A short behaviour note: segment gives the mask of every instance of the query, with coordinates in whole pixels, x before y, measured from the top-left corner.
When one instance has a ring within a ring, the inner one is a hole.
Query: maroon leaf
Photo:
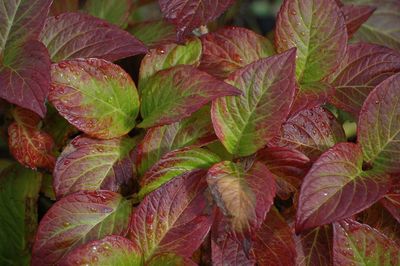
[[[162,12],[165,18],[177,26],[177,38],[180,42],[196,28],[202,25],[205,25],[209,22],[215,19],[223,13],[228,7],[235,2],[232,0],[220,0],[216,2],[212,0],[159,0],[159,4]]]
[[[400,223],[400,181],[398,180],[391,188],[388,194],[386,194],[384,198],[380,201],[383,206],[387,209],[396,220]]]
[[[131,202],[127,201],[120,195],[116,193],[102,190],[104,191],[84,192],[79,192],[63,198],[54,204],[41,220],[32,253],[32,266],[38,266],[53,265],[58,263],[68,252],[74,248],[91,240],[96,240],[111,234],[121,234],[126,230],[131,210]]]
[[[204,177],[207,171],[203,170],[197,170],[183,175],[174,179],[159,189],[153,192],[146,197],[135,211],[131,219],[130,230],[130,239],[140,246],[143,252],[145,261],[150,259],[153,255],[166,252],[171,252],[184,257],[190,257],[193,253],[199,247],[209,231],[212,222],[211,218],[207,213],[207,200],[203,194],[207,186]]]
[[[17,107],[12,112],[15,121],[8,128],[9,140],[8,138],[10,152],[18,162],[25,166],[32,168],[46,168],[51,171],[54,169],[55,159],[52,154],[52,150],[54,146],[54,142],[50,135],[40,129],[39,125],[41,121],[38,115],[28,110]]]
[[[262,58],[275,54],[273,46],[268,39],[251,31],[244,28],[236,27],[227,27],[205,35],[201,37],[203,49],[200,68],[200,69],[209,73],[210,74],[223,79],[227,77],[236,70]]]
[[[358,145],[351,143],[340,143],[327,151],[315,162],[302,183],[297,214],[296,231],[301,231],[347,218],[367,208],[384,196],[388,190],[390,177],[388,175],[371,170],[367,171],[362,171],[363,157],[361,149]]]
[[[374,87],[395,73],[400,71],[400,54],[386,47],[370,44],[361,43],[349,45],[346,56],[336,70],[328,79],[331,85],[335,87],[336,91],[333,99],[333,103],[340,108],[351,113],[357,117],[364,101],[367,97]]]
[[[393,241],[392,241],[378,231],[372,228],[367,225],[361,224],[349,219],[340,222],[334,223],[333,259],[335,265],[398,265],[400,261],[400,247]]]
[[[349,36],[350,39],[354,33],[359,29],[364,22],[368,20],[368,19],[376,9],[375,7],[369,6],[347,5],[343,5],[341,9],[344,15],[346,22],[347,32]]]
[[[80,13],[65,13],[57,16],[48,18],[41,34],[41,39],[49,51],[51,60],[57,62],[68,59],[83,58],[100,58],[112,61],[139,54],[146,53],[147,49],[144,44],[128,33],[111,24],[104,20]]]

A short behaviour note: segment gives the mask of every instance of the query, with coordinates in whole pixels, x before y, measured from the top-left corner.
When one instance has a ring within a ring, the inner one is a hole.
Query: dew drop
[[[65,227],[67,227],[71,225],[69,222],[64,222],[63,225]]]
[[[92,212],[96,212],[98,210],[96,208],[92,207],[90,207],[90,211]],[[93,248],[94,249],[96,249],[95,245]]]
[[[305,32],[303,32],[299,33],[303,36],[305,36]]]
[[[165,50],[163,48],[159,47],[160,48],[156,48],[156,52],[159,54],[165,54]]]
[[[64,163],[64,165],[69,165],[70,161],[69,160],[65,160]]]
[[[67,67],[67,64],[63,62],[60,62],[58,65],[59,67],[63,69]]]
[[[92,262],[97,262],[98,261],[98,257],[97,256],[93,256],[92,258]]]
[[[112,103],[113,99],[113,97],[109,97],[107,100],[108,103]]]
[[[298,13],[296,11],[292,10],[291,13],[292,15],[296,15]]]
[[[379,100],[377,100],[376,99],[375,104],[379,104]]]
[[[150,214],[146,216],[146,223],[148,224],[152,224],[154,219],[154,215],[152,214]]]
[[[106,250],[110,250],[111,248],[109,244],[106,243],[101,246]]]
[[[317,132],[318,131],[314,130],[311,132],[315,135]]]
[[[104,148],[102,147],[98,147],[95,149],[99,152],[103,152],[104,150]]]

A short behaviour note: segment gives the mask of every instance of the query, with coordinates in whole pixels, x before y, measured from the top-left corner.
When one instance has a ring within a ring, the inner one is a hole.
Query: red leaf
[[[384,198],[380,201],[383,206],[387,209],[396,220],[400,223],[400,180],[398,180],[391,188],[388,194],[386,194]]]
[[[354,33],[359,29],[364,22],[366,22],[376,9],[375,7],[369,6],[347,5],[343,5],[341,9],[344,15],[346,22],[347,32],[349,36],[350,39]]]
[[[363,158],[361,148],[353,143],[340,143],[327,151],[315,162],[303,181],[300,193],[296,224],[296,231],[301,231],[347,218],[367,208],[384,196],[389,188],[389,176],[372,170],[368,171],[362,171]]]
[[[57,62],[68,59],[85,58],[101,58],[110,61],[115,61],[127,57],[139,54],[146,53],[147,49],[141,41],[137,40],[134,36],[103,20],[81,13],[64,13],[57,16],[48,18],[41,34],[41,40],[46,46],[49,51],[51,60]]]
[[[159,0],[159,4],[162,12],[165,18],[169,21],[177,26],[177,37],[178,41],[182,41],[188,35],[196,28],[202,25],[205,25],[215,19],[223,13],[228,7],[235,2],[232,0],[220,0],[216,2],[213,0]]]
[[[54,145],[53,139],[46,132],[39,130],[40,117],[31,111],[17,107],[12,111],[15,122],[8,127],[9,140],[8,138],[10,151],[16,160],[22,164],[31,168],[46,168],[51,171],[54,169],[55,159],[52,153]]]

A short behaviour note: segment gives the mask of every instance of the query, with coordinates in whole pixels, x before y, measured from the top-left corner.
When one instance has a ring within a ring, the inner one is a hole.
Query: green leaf
[[[127,21],[129,17],[131,10],[133,6],[133,0],[88,0],[85,4],[85,9],[89,14],[102,19],[106,20],[123,28],[127,27]]]
[[[171,24],[163,20],[154,20],[152,21],[146,21],[137,23],[131,26],[128,26],[127,30],[149,47],[153,47],[154,48],[160,44],[171,43],[175,41],[176,37],[176,32],[175,27]]]

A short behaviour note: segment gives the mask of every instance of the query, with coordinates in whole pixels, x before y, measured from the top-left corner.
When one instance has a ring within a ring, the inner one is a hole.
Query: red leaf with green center
[[[257,159],[266,165],[269,170],[275,175],[276,184],[278,197],[285,200],[290,198],[291,194],[296,192],[300,189],[301,182],[311,166],[310,159],[302,153],[296,150],[283,147],[269,147],[259,151],[257,154]]]
[[[321,155],[318,160],[314,163],[304,180],[301,188],[297,213],[296,231],[301,231],[347,218],[367,208],[384,196],[388,191],[390,183],[390,177],[386,174],[377,172],[372,170],[368,171],[362,171],[363,159],[363,155],[361,149],[358,145],[351,143],[339,143]]]
[[[186,147],[186,148],[175,150],[164,155],[141,179],[141,189],[139,192],[139,198],[143,198],[147,194],[166,183],[172,179],[185,173],[197,169],[206,169],[222,160],[217,155],[205,149],[193,147]]]
[[[367,6],[349,5],[345,5],[341,7],[341,9],[344,15],[346,23],[347,31],[349,38],[351,38],[354,33],[359,29],[364,22],[366,22],[376,9],[375,7]]]
[[[66,147],[58,158],[53,174],[54,178],[53,184],[57,197],[60,198],[68,194],[84,190],[97,190],[101,189],[119,192],[123,192],[124,186],[131,186],[135,174],[133,163],[133,159],[130,152],[136,144],[136,140],[127,137],[119,139],[103,140],[92,139],[84,136],[78,136]]]
[[[379,169],[393,173],[400,172],[400,165],[398,162],[400,158],[400,107],[399,103],[400,99],[400,73],[398,73],[378,85],[368,96],[360,112],[360,116],[358,126],[358,141],[363,150],[364,158],[374,169]]]
[[[130,33],[140,40],[146,45],[151,48],[155,48],[159,45],[168,44],[174,42],[176,38],[176,31],[174,26],[164,20],[160,19],[160,20],[147,21],[135,23],[134,25],[129,25],[127,29]]]
[[[235,71],[255,61],[275,54],[274,48],[270,41],[266,38],[253,32],[253,31],[238,27],[227,27],[205,35],[201,37],[203,49],[201,61],[200,69],[209,73],[210,74],[222,79],[226,78]]]
[[[148,129],[144,138],[137,147],[137,155],[135,165],[136,163],[139,175],[142,175],[166,153],[173,150],[185,147],[190,145],[199,146],[205,145],[216,138],[214,134],[209,113],[209,107],[206,106],[195,113],[190,117],[178,122],[167,125],[152,128]]]
[[[62,62],[52,65],[52,89],[49,95],[49,99],[62,116],[79,129],[91,136],[102,139],[108,139],[117,137],[127,134],[135,125],[135,120],[138,114],[139,108],[139,100],[135,84],[130,77],[123,69],[116,65],[101,59],[78,59]]]
[[[195,29],[212,21],[221,15],[228,7],[235,2],[232,0],[220,0],[216,2],[212,0],[158,0],[163,16],[169,21],[177,26],[177,37],[178,41],[181,41]]]
[[[101,58],[110,61],[115,61],[127,57],[139,54],[146,53],[147,49],[144,44],[128,33],[105,21],[82,13],[65,13],[57,16],[48,18],[40,36],[41,40],[46,46],[49,51],[52,62],[58,62],[63,60],[81,58]]]
[[[255,239],[252,246],[258,265],[277,265],[288,266],[295,265],[296,255],[295,243],[292,236],[292,232],[282,216],[281,216],[276,208],[272,208],[268,214],[260,229],[255,234]]]
[[[328,79],[331,85],[335,87],[336,91],[332,102],[337,106],[357,117],[364,102],[370,92],[380,83],[397,72],[400,72],[400,54],[386,47],[371,44],[362,43],[349,45],[346,56],[336,70]]]
[[[179,121],[189,116],[194,112],[198,110],[204,105],[219,97],[231,95],[239,95],[240,91],[230,85],[218,80],[210,75],[195,68],[195,67],[187,65],[181,65],[158,72],[145,82],[141,84],[141,94],[142,98],[141,113],[143,121],[137,126],[145,128],[168,124]]]
[[[347,37],[346,27],[344,17],[334,0],[285,0],[282,5],[277,17],[275,36],[275,41],[278,52],[282,52],[293,47],[297,47],[296,73],[298,80],[302,83],[317,82],[332,72],[340,63],[346,51]]]
[[[381,204],[387,209],[396,220],[400,223],[400,180],[397,180],[393,185],[390,190],[388,194],[386,194],[384,198],[381,200]]]
[[[74,248],[91,240],[97,240],[111,234],[122,234],[127,228],[132,207],[131,202],[127,201],[119,194],[109,191],[101,190],[103,191],[83,192],[75,193],[63,198],[55,203],[45,215],[42,219],[40,223],[32,253],[32,265],[52,265],[56,264],[70,251]]]
[[[151,258],[146,264],[146,266],[195,266],[198,265],[191,260],[191,259],[180,256],[173,253],[161,253],[163,254],[158,254]]]
[[[348,219],[340,222],[334,223],[334,228],[333,255],[334,265],[399,265],[400,259],[400,247],[394,242],[378,231],[366,225]]]
[[[332,113],[321,107],[314,107],[314,108],[302,111],[291,117],[283,124],[280,136],[273,139],[269,146],[285,147],[291,149],[296,149],[306,155],[313,161],[317,159],[323,152],[337,143],[346,141],[345,134],[341,125],[336,119]]]
[[[247,236],[249,232],[253,231],[260,227],[267,213],[272,205],[275,194],[275,183],[273,175],[269,172],[268,168],[261,163],[255,162],[250,169],[245,169],[241,165],[226,161],[216,164],[209,169],[207,176],[207,181],[212,195],[216,203],[226,217],[229,217],[229,221],[231,225],[232,231],[239,235]]]
[[[135,211],[131,219],[130,230],[130,239],[140,246],[143,252],[145,261],[148,261],[153,255],[167,252],[171,252],[184,257],[190,257],[200,246],[207,234],[211,226],[212,220],[210,216],[207,212],[208,202],[204,195],[207,185],[205,181],[206,170],[196,170],[176,178],[159,189],[150,194],[143,200]]]
[[[279,134],[280,127],[288,115],[291,104],[294,98],[295,90],[295,78],[294,71],[295,49],[282,54],[259,60],[233,73],[226,81],[242,91],[242,95],[234,97],[223,97],[215,100],[212,104],[211,114],[216,134],[229,152],[236,155],[245,156],[252,154],[265,146],[274,137]]]
[[[137,265],[141,265],[142,261],[142,257],[140,249],[131,241],[123,237],[116,235],[110,235],[102,239],[89,242],[76,248],[63,258],[58,265],[62,266],[81,265],[91,265],[95,266],[110,265],[128,266]]]
[[[40,129],[39,125],[41,122],[40,117],[36,114],[28,110],[17,107],[12,112],[15,121],[8,128],[8,134],[9,138],[8,140],[10,152],[18,162],[25,166],[32,168],[46,168],[52,171],[55,163],[55,158],[52,154],[54,143],[50,135]]]

